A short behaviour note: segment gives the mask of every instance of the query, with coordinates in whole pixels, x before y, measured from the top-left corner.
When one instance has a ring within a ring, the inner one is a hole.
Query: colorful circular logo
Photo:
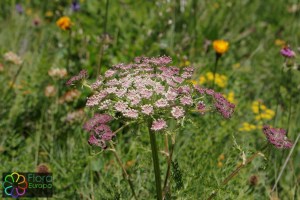
[[[26,180],[25,176],[21,175],[16,172],[11,173],[13,174],[9,174],[5,176],[3,184],[5,194],[14,198],[17,198],[24,195],[26,192],[27,187],[28,189],[28,184]]]

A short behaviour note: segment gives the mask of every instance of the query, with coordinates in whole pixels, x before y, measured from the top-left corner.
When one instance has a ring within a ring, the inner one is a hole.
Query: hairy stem
[[[229,181],[239,173],[239,171],[253,161],[254,159],[255,158],[260,155],[264,155],[259,151],[258,151],[249,158],[243,163],[238,166],[231,174],[227,176],[221,184],[222,186],[226,185]],[[207,200],[209,200],[213,199],[216,195],[218,191],[216,190],[217,191],[213,191],[213,192],[209,197]]]
[[[300,137],[300,133],[299,133],[294,144],[292,149],[290,151],[288,156],[285,161],[284,165],[283,165],[281,170],[276,180],[271,192],[273,192],[277,186],[278,183],[282,175],[285,168],[286,168],[287,164],[290,159],[293,152]]]
[[[160,169],[159,165],[158,150],[156,142],[156,137],[154,132],[150,129],[151,125],[149,123],[148,127],[150,139],[151,147],[153,162],[155,176],[156,188],[157,198],[158,200],[162,200],[162,193],[161,184]]]

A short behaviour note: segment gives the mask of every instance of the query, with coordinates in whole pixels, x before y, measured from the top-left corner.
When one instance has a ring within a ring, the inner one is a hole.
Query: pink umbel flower
[[[106,71],[104,76],[107,78],[111,77],[117,72],[113,70],[108,70]]]
[[[193,100],[191,96],[185,95],[186,96],[182,96],[180,99],[180,103],[183,105],[192,105],[193,104]]]
[[[151,128],[151,130],[155,131],[159,131],[163,129],[167,128],[167,124],[165,120],[161,119],[159,119],[154,121],[153,122]]]
[[[235,105],[229,102],[222,94],[218,93],[214,93],[214,97],[216,102],[215,103],[214,105],[217,110],[223,117],[228,119],[229,118],[231,117],[234,111]]]
[[[182,118],[184,116],[185,112],[183,108],[179,106],[174,106],[176,107],[172,107],[171,113],[174,118],[177,119]]]
[[[294,145],[293,144],[286,136],[286,134],[287,134],[285,130],[281,128],[273,128],[268,125],[264,125],[263,128],[263,132],[267,138],[267,140],[277,148],[280,149],[286,148],[290,148]]]
[[[131,108],[127,109],[123,112],[123,114],[124,116],[129,118],[136,119],[138,118],[138,111],[134,109],[129,109]]]
[[[114,106],[116,111],[123,112],[125,112],[128,108],[128,103],[127,102],[119,101],[120,102],[116,102]]]
[[[153,106],[149,104],[145,105],[143,105],[141,106],[142,110],[141,112],[147,115],[149,115],[153,113]]]
[[[210,104],[205,102],[199,103],[199,99],[204,101],[211,100],[211,105],[215,107],[225,118],[230,118],[234,110],[234,105],[227,102],[223,96],[210,89],[202,88],[192,85],[188,79],[192,78],[194,67],[186,67],[180,68],[173,66],[169,66],[172,60],[170,57],[164,56],[153,58],[141,57],[135,58],[135,62],[128,64],[121,63],[113,66],[105,72],[104,76],[97,77],[97,81],[91,84],[89,88],[92,90],[93,94],[87,98],[86,107],[95,108],[96,112],[107,113],[115,120],[121,121],[122,123],[142,121],[152,121],[151,128],[154,131],[162,130],[168,127],[165,119],[171,118],[180,121],[185,117],[186,112],[197,109],[202,114],[207,111],[206,106]],[[107,142],[115,136],[107,123],[101,123],[97,121],[99,117],[95,115],[85,125],[86,130],[93,133],[90,138],[88,143],[105,148]],[[85,77],[84,72],[70,80],[69,85],[75,81]],[[86,80],[83,85],[88,86],[88,82]],[[157,118],[159,115],[159,119],[153,120],[153,118]]]
[[[160,99],[155,102],[155,106],[159,108],[163,108],[169,106],[168,101],[165,99]]]

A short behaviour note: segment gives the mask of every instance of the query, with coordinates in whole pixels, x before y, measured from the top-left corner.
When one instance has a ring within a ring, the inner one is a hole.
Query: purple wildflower
[[[87,71],[85,70],[81,70],[78,75],[74,76],[66,82],[66,85],[71,85],[75,82],[83,79],[87,77]]]
[[[156,131],[163,130],[161,129],[167,128],[167,124],[165,120],[161,119],[159,119],[154,121],[153,122],[151,128],[151,130]]]
[[[20,14],[23,14],[23,8],[21,4],[16,4],[15,9],[16,7],[16,11]]]
[[[74,0],[71,5],[71,9],[75,12],[80,10],[80,5],[78,1]]]
[[[199,101],[197,105],[197,108],[198,110],[202,115],[205,114],[206,106],[204,102],[203,101]]]
[[[110,115],[106,114],[97,114],[99,113],[96,114],[84,124],[84,129],[88,131],[92,131],[97,125],[101,124],[105,124],[109,122],[113,119]]]
[[[285,130],[281,128],[272,128],[268,125],[264,125],[263,128],[263,132],[266,136],[268,141],[272,144],[277,148],[279,149],[286,148],[290,148],[294,145],[293,144],[290,140],[287,139],[286,134],[287,134]]]
[[[223,117],[227,119],[231,117],[234,111],[235,105],[229,102],[222,94],[218,93],[214,93],[214,97],[215,101],[216,101],[214,105],[217,110]]]
[[[286,46],[282,48],[280,52],[282,56],[289,58],[291,58],[295,57],[295,53],[290,47]]]

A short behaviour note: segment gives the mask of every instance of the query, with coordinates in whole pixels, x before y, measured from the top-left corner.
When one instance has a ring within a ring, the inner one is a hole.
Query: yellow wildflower
[[[233,91],[231,91],[227,94],[229,95],[225,95],[226,99],[230,102],[232,103],[236,103],[234,96],[235,96]]]
[[[221,161],[225,159],[225,158],[224,154],[222,154],[218,157],[218,161]]]
[[[207,80],[212,81],[213,81],[214,77],[213,73],[211,72],[207,72],[206,74]]]
[[[256,129],[257,127],[254,125],[247,122],[245,122],[243,123],[241,128],[239,128],[239,131],[251,131]]]
[[[227,52],[229,47],[229,43],[227,41],[223,40],[217,40],[213,41],[213,47],[216,53],[221,55]]]
[[[220,169],[223,165],[223,163],[219,161],[218,164],[218,166]]]
[[[32,9],[28,8],[26,11],[26,14],[30,16],[31,14],[32,16]]]
[[[286,45],[286,42],[285,41],[280,39],[276,39],[275,42],[276,47],[277,46],[281,46],[282,47]]]
[[[64,17],[59,18],[56,23],[58,27],[59,27],[63,30],[69,30],[71,28],[72,24],[72,23],[69,17],[63,16]]]
[[[199,84],[201,84],[201,85],[205,83],[206,82],[206,78],[204,76],[200,76],[199,79]]]
[[[51,17],[53,16],[53,12],[51,11],[47,11],[45,14],[45,16],[50,18]]]
[[[240,63],[237,63],[232,66],[233,69],[237,69],[240,68],[241,64],[240,66]]]

